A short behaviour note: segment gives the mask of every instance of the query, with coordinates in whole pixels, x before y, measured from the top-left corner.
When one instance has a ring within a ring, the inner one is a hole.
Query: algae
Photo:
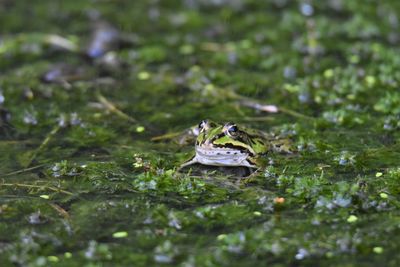
[[[1,1],[0,6],[0,218],[0,260],[3,266],[298,266],[318,265],[325,266],[398,266],[400,203],[399,102],[400,67],[398,1],[241,1],[96,1],[35,1],[26,4],[21,1]],[[164,135],[175,136],[206,118],[221,122],[234,121],[255,128],[292,137],[298,151],[294,156],[268,154],[270,165],[246,185],[238,185],[235,179],[219,174],[197,177],[190,174],[177,174],[176,169],[192,150],[192,145],[181,146],[172,140],[150,141]],[[91,59],[84,55],[97,20],[105,21],[117,29],[123,41],[107,49],[102,57]],[[43,74],[58,67],[60,63],[82,70],[83,76],[61,72],[55,82],[43,82]],[[277,107],[278,113],[266,112],[247,101]]]

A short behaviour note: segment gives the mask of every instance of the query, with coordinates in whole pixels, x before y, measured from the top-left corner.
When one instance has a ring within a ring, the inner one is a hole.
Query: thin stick
[[[74,194],[68,191],[60,189],[55,187],[42,185],[23,184],[20,183],[1,183],[0,186],[18,187],[27,188],[32,188],[47,189],[56,192],[62,193],[73,196]]]
[[[70,219],[68,218],[70,217],[68,212],[64,209],[58,205],[53,203],[50,203],[50,206],[54,209],[62,216],[66,219]]]
[[[274,117],[270,117],[264,116],[266,117],[245,117],[240,119],[243,121],[251,121],[249,122],[256,121],[254,122],[259,121],[273,121],[274,119]]]
[[[311,120],[315,120],[316,118],[302,114],[298,112],[293,110],[280,107],[277,109],[283,113],[290,115],[294,117],[300,118],[303,119]]]
[[[111,102],[102,95],[103,94],[98,93],[97,96],[98,101],[110,112],[128,121],[136,123],[138,121],[125,113],[119,109]]]
[[[6,145],[21,144],[32,143],[32,140],[1,140],[0,143],[0,145]]]
[[[20,170],[14,171],[6,174],[0,175],[4,177],[5,177],[13,175],[22,173],[37,169],[42,167],[46,164],[42,164],[28,168],[25,168]]]
[[[33,153],[30,157],[28,161],[23,164],[25,166],[23,167],[28,167],[37,156],[48,144],[51,140],[57,133],[61,128],[62,127],[58,124],[57,124],[46,137],[40,145]]]
[[[316,119],[315,118],[310,116],[305,115],[293,110],[273,105],[264,104],[247,97],[242,96],[232,91],[227,94],[228,97],[239,100],[239,104],[258,110],[271,113],[281,112],[289,115],[295,117],[303,119],[312,120]]]
[[[76,44],[69,40],[59,35],[51,34],[49,34],[44,37],[45,42],[46,42],[52,45],[57,46],[71,52],[76,52],[78,51],[78,47]]]
[[[177,132],[169,133],[158,136],[153,137],[149,140],[153,141],[156,141],[169,140],[178,136],[182,134],[183,132],[182,130],[181,132]]]
[[[279,108],[277,106],[273,105],[262,104],[253,100],[243,100],[239,102],[240,105],[248,107],[265,112],[271,113],[275,113],[279,112]]]

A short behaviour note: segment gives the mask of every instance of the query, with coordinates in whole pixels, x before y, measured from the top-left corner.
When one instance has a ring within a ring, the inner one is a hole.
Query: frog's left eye
[[[205,129],[208,123],[208,121],[207,120],[203,120],[199,123],[198,127],[200,131],[204,129],[204,127]]]
[[[225,125],[226,131],[226,132],[228,135],[233,137],[237,135],[239,131],[237,126],[236,125],[232,123],[229,123]]]

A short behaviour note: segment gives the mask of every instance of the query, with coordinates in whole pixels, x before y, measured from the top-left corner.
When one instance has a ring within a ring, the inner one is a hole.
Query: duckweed
[[[400,54],[398,29],[399,5],[398,1],[244,1],[95,1],[68,1],[32,0],[28,5],[22,1],[3,1],[0,5],[0,238],[0,266],[349,266],[398,266],[400,205],[400,92]],[[221,122],[233,121],[292,139],[296,152],[289,155],[267,153],[268,166],[245,182],[219,172],[181,173],[176,170],[193,152],[193,144],[182,136],[183,132],[207,118]],[[111,24],[113,40],[92,40],[97,23]],[[91,58],[85,56],[89,43],[105,55]],[[57,70],[57,79],[50,82],[42,78],[51,70]]]

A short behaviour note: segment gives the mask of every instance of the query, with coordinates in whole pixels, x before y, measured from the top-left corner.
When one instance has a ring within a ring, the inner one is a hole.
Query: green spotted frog
[[[193,131],[197,136],[195,147],[195,155],[190,159],[181,165],[181,169],[192,164],[199,164],[213,166],[236,167],[246,167],[257,170],[266,165],[266,158],[264,157],[268,152],[273,151],[279,152],[292,153],[290,139],[283,139],[260,131],[239,126],[234,123],[219,124],[209,120],[204,120],[197,126],[197,131]]]

